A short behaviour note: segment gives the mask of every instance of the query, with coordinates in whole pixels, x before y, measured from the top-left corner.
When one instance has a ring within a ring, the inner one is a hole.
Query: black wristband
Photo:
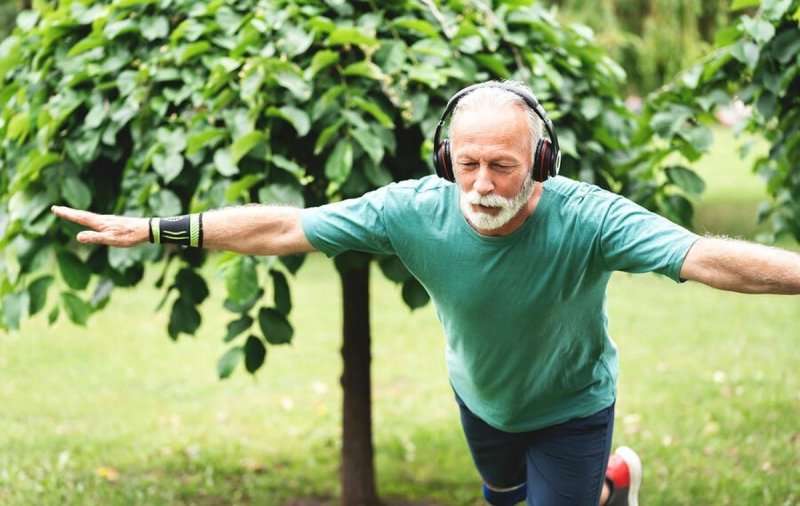
[[[165,243],[180,244],[179,245],[195,247],[202,247],[203,240],[202,221],[202,213],[197,214],[185,215],[166,218],[150,218],[150,236],[151,242],[160,244]]]

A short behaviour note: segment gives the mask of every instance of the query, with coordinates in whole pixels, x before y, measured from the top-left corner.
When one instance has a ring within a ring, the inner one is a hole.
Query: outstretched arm
[[[253,255],[283,255],[316,251],[303,232],[300,220],[301,209],[286,207],[258,205],[238,206],[203,213],[203,248],[218,249]],[[77,240],[82,243],[107,245],[117,247],[130,247],[150,241],[149,219],[110,215],[103,215],[61,206],[53,206],[52,211],[58,216],[91,229],[78,233]]]
[[[685,258],[680,275],[684,279],[698,281],[715,288],[743,293],[764,294],[800,294],[800,254],[776,248],[738,240],[715,238],[701,238],[693,245]]]

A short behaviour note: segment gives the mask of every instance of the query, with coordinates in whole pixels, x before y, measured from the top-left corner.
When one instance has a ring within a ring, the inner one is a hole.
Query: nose
[[[494,190],[494,186],[489,168],[482,163],[477,172],[475,181],[472,188],[477,192],[482,195],[490,194]]]

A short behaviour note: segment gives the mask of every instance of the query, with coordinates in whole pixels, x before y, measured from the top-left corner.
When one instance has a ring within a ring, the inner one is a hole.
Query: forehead
[[[502,107],[485,107],[461,110],[454,116],[450,126],[450,137],[454,149],[465,149],[476,146],[490,146],[503,147],[507,149],[522,149],[529,145],[530,135],[525,109],[515,104]]]

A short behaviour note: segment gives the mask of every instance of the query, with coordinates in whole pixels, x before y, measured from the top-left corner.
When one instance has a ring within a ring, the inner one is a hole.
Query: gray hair
[[[527,103],[523,97],[504,88],[491,86],[491,84],[501,84],[514,86],[532,94],[530,88],[523,83],[509,80],[499,81],[494,80],[482,84],[488,85],[474,90],[461,98],[456,105],[452,113],[451,124],[455,121],[460,111],[478,109],[484,107],[500,108],[515,104],[524,108],[529,128],[531,144],[531,156],[533,157],[539,140],[543,134],[542,121],[536,113]]]

